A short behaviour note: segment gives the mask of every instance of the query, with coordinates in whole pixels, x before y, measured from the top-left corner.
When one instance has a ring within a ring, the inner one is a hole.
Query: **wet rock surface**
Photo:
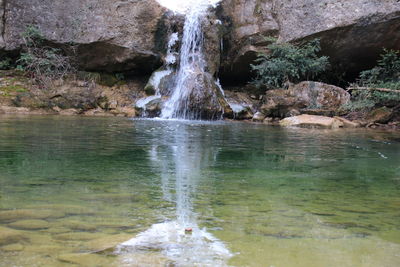
[[[257,102],[250,98],[248,94],[241,92],[239,92],[225,91],[225,97],[228,103],[232,110],[233,114],[233,119],[243,120],[250,119],[252,118],[257,107]]]

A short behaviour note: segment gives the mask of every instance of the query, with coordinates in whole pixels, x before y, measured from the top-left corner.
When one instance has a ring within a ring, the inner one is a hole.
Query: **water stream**
[[[167,119],[175,118],[186,119],[200,119],[204,116],[202,108],[195,107],[199,105],[207,105],[210,103],[196,103],[202,101],[205,94],[204,90],[212,90],[211,88],[217,88],[218,84],[211,74],[207,74],[207,63],[204,56],[203,45],[204,47],[204,36],[202,26],[203,21],[209,8],[219,2],[215,0],[185,1],[177,1],[159,0],[161,4],[178,13],[184,14],[185,18],[180,50],[179,51],[179,64],[177,71],[173,88],[170,89],[169,99],[164,103],[160,117]],[[173,33],[170,38],[168,45],[166,60],[166,68],[169,72],[171,63],[175,63],[176,59],[171,52],[171,45],[177,41],[177,33]],[[170,74],[163,71],[163,76]]]

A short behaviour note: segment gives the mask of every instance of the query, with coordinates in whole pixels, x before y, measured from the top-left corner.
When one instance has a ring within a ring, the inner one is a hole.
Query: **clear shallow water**
[[[400,133],[369,131],[364,129],[331,131],[303,129],[285,129],[240,123],[210,123],[145,120],[131,120],[115,118],[37,117],[1,116],[0,121],[0,266],[273,266],[277,267],[306,266],[400,266]],[[193,227],[193,234],[184,234],[184,227]]]

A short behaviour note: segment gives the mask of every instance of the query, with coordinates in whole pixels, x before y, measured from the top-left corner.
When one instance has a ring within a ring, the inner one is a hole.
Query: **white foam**
[[[171,221],[152,225],[148,230],[139,234],[135,237],[119,245],[116,251],[119,254],[145,253],[148,251],[159,251],[165,257],[172,261],[178,266],[227,266],[226,262],[232,255],[222,242],[204,229],[199,229],[195,224],[191,234],[186,234],[184,228],[176,221]]]
[[[181,14],[185,14],[194,6],[202,5],[209,6],[214,6],[220,2],[220,0],[157,0],[161,5],[173,11]]]
[[[145,109],[145,106],[150,102],[155,99],[160,98],[160,96],[154,95],[152,96],[151,96],[139,99],[136,103],[135,106],[139,108]]]
[[[239,113],[245,109],[246,108],[242,105],[235,103],[229,102],[228,100],[228,103],[234,113],[237,113],[235,114]]]
[[[172,50],[173,46],[176,44],[179,39],[178,33],[176,32],[174,33],[172,33],[169,39],[167,51],[167,54],[165,60],[168,67],[170,67],[168,66],[176,63],[176,61],[177,53],[174,53]]]

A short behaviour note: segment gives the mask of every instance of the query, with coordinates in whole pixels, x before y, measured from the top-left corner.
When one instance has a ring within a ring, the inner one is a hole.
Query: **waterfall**
[[[190,0],[186,1],[176,1],[173,3],[182,2],[180,8],[185,10],[185,21],[182,40],[179,65],[176,77],[176,81],[170,97],[165,103],[161,113],[161,118],[201,119],[204,112],[199,106],[206,103],[201,103],[202,95],[202,89],[209,87],[217,87],[216,82],[210,74],[206,73],[207,64],[203,52],[203,43],[204,39],[202,27],[202,22],[207,13],[207,9],[213,4],[219,2],[215,0]],[[159,0],[162,4],[169,0]],[[211,104],[216,105],[218,101],[215,101]]]
[[[182,33],[178,31],[171,34],[168,42],[163,66],[154,71],[144,89],[146,96],[136,102],[135,108],[142,117],[160,117],[164,119],[212,120],[216,120],[232,116],[232,109],[226,99],[219,81],[216,77],[218,72],[220,55],[222,47],[221,28],[222,22],[209,12],[211,7],[215,7],[220,0],[156,0],[161,4],[168,8],[181,18],[185,19]],[[168,31],[182,28],[180,24],[176,27],[169,26]]]

